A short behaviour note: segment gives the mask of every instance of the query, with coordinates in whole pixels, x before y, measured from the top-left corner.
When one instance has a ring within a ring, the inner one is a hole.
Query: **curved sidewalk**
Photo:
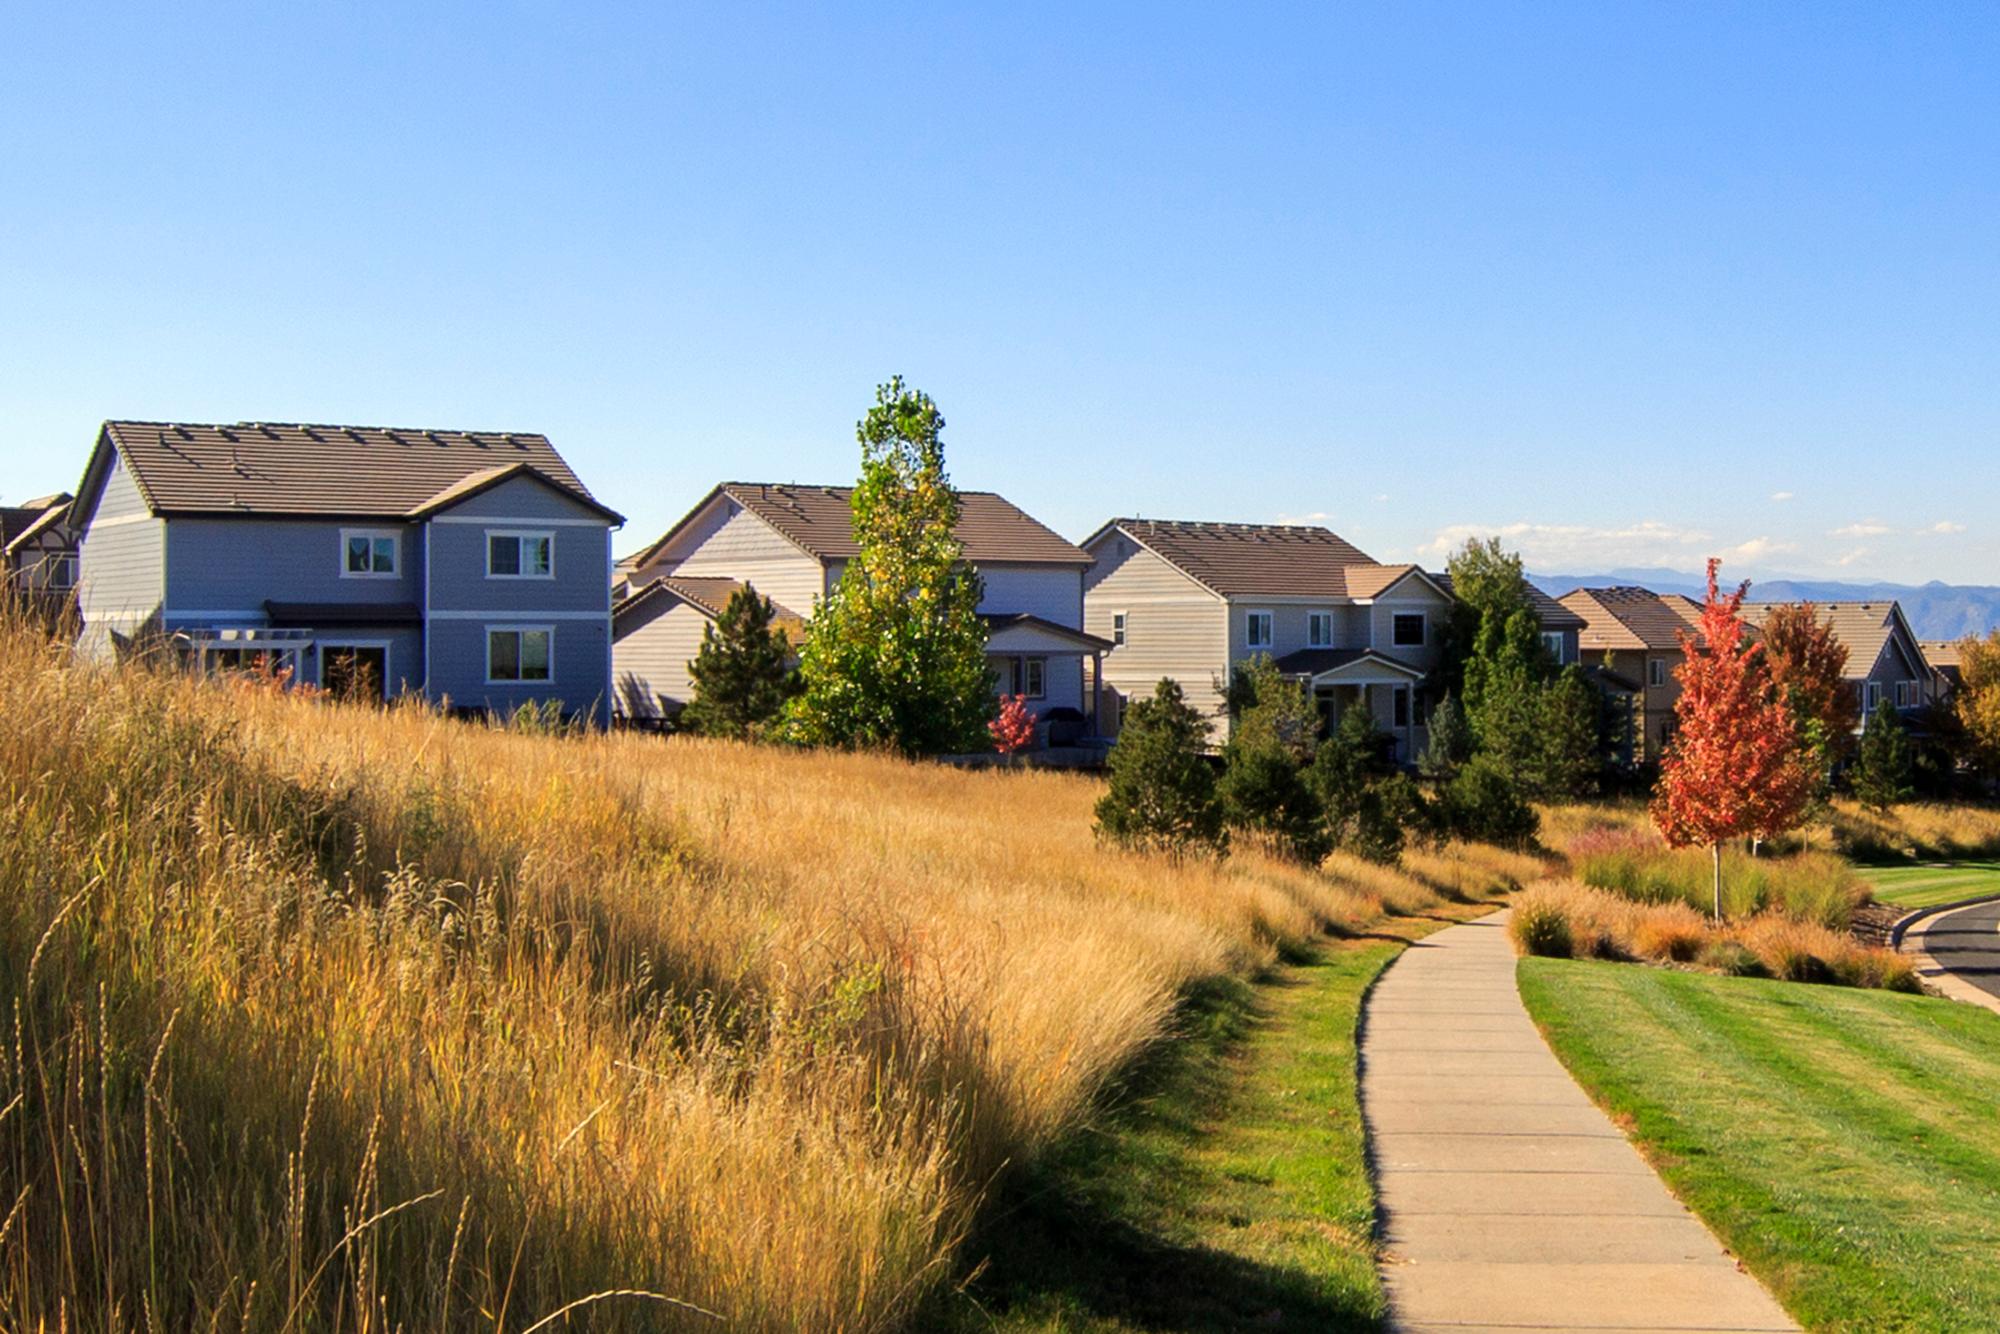
[[[1387,970],[1367,999],[1360,1036],[1361,1094],[1383,1213],[1384,1272],[1395,1328],[1406,1330],[1644,1330],[1789,1331],[1798,1328],[1756,1281],[1741,1271],[1704,1226],[1672,1196],[1635,1150],[1565,1071],[1534,1027],[1516,991],[1514,957],[1502,913],[1438,932],[1410,948]]]
[[[1916,923],[1903,938],[1903,948],[1915,956],[1920,976],[1926,983],[1952,998],[2000,1012],[2000,900],[1988,900],[1936,913]]]

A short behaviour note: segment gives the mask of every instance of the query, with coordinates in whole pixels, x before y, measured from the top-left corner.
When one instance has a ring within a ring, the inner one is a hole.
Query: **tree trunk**
[[[1711,844],[1713,867],[1713,913],[1715,922],[1719,925],[1723,919],[1722,896],[1722,861],[1720,840]]]

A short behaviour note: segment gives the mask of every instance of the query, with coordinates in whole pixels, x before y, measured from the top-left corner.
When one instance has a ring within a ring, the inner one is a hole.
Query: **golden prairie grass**
[[[1320,874],[1255,856],[1173,865],[1097,847],[1089,830],[1094,781],[1050,772],[959,772],[880,758],[614,736],[538,737],[453,722],[420,708],[355,709],[170,674],[80,667],[36,635],[8,627],[0,644],[0,1328],[520,1330],[576,1301],[590,1329],[870,1330],[908,1325],[951,1275],[957,1244],[994,1178],[1074,1130],[1141,1051],[1172,1035],[1177,1000],[1203,979],[1248,975],[1320,933],[1535,874],[1536,864],[1484,849],[1413,855],[1408,872],[1339,864]]]
[[[1940,860],[1982,859],[2000,856],[2000,808],[1964,803],[1908,803],[1880,812],[1846,799],[1836,802],[1828,822],[1827,839],[1839,850],[1871,861],[1909,857]]]
[[[1718,926],[1682,902],[1646,903],[1574,881],[1545,881],[1530,888],[1516,900],[1510,931],[1521,952],[1559,957],[1598,958],[1701,967],[1709,971],[1769,976],[1787,980],[1906,990],[1918,990],[1911,961],[1894,951],[1863,945],[1848,934],[1772,910]]]

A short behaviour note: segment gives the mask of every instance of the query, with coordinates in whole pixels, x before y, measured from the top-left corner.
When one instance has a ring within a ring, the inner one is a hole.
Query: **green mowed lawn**
[[[1916,909],[1988,894],[2000,894],[2000,861],[1885,866],[1861,866],[1857,868],[1873,889],[1877,900],[1900,907]]]
[[[2000,1015],[1945,1000],[1824,986],[1716,977],[1622,964],[1526,959],[1520,965],[1521,994],[1568,1069],[1632,1134],[1673,1188],[1809,1329],[1851,1331],[2000,1330]]]

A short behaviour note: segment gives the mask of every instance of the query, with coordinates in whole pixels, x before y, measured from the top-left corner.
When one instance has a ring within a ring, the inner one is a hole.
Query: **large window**
[[[74,554],[57,554],[45,558],[45,586],[51,590],[66,591],[74,588],[77,582],[78,557]]]
[[[1255,610],[1246,612],[1245,633],[1246,647],[1250,649],[1269,649],[1273,643],[1273,614],[1267,610]]]
[[[1427,618],[1424,612],[1410,613],[1395,613],[1392,619],[1392,645],[1399,647],[1421,647],[1427,642]]]
[[[1046,697],[1046,659],[1038,657],[1031,657],[1023,660],[1023,681],[1021,693],[1032,699],[1042,699]]]
[[[393,530],[343,529],[341,534],[342,544],[342,578],[393,578],[399,574],[400,534]]]
[[[1540,636],[1543,646],[1557,665],[1564,665],[1566,661],[1565,654],[1565,636],[1560,632],[1543,631]]]
[[[546,579],[553,577],[553,534],[548,532],[502,531],[488,531],[488,578]]]
[[[489,628],[487,635],[487,680],[489,684],[528,683],[549,683],[552,679],[552,629],[548,627]]]
[[[1307,647],[1318,648],[1329,648],[1333,646],[1333,613],[1329,611],[1310,611],[1307,618]]]

